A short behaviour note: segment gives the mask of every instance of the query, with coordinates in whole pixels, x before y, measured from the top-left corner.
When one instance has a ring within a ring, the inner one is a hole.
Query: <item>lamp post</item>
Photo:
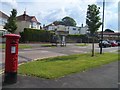
[[[101,43],[100,41],[101,45],[100,50],[100,54],[102,54],[102,47],[103,35],[104,23],[104,12],[105,4],[105,0],[103,0],[103,11],[102,22],[102,26],[101,39]]]

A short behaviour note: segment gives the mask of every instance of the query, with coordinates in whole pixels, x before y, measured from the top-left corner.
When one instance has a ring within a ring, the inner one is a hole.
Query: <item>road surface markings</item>
[[[4,69],[1,69],[0,71],[0,75],[4,73]]]
[[[49,52],[51,51],[39,51],[43,53]]]

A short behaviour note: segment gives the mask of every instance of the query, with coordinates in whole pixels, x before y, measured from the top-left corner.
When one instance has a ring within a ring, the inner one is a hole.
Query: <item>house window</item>
[[[76,28],[73,28],[73,30],[76,30]]]
[[[36,28],[37,25],[36,22],[32,22],[31,24],[31,28]]]
[[[0,25],[2,25],[2,18],[0,18]]]
[[[1,18],[0,19],[0,25],[5,25],[6,22],[7,24],[7,19]]]

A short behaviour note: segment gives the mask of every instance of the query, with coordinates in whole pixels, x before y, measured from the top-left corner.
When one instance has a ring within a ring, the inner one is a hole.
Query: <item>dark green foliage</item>
[[[68,42],[79,42],[77,43],[82,42],[84,42],[82,43],[87,42],[87,38],[86,35],[81,35],[83,34],[79,35],[70,35],[66,36],[67,43]]]
[[[12,13],[8,19],[7,21],[9,21],[5,24],[4,29],[5,29],[12,33],[14,33],[17,28],[16,19],[17,11],[18,10],[14,9],[10,12]]]
[[[65,24],[61,21],[54,21],[53,24],[56,25],[63,25]]]
[[[72,18],[67,16],[65,17],[60,21],[54,21],[53,24],[55,25],[59,25],[72,26],[76,26],[76,21]]]
[[[66,37],[77,38],[83,38],[87,35],[81,35],[83,34],[79,35],[69,35]]]
[[[103,32],[109,32],[114,33],[114,31],[110,29],[107,29]]]
[[[24,32],[20,33],[22,38],[22,40],[21,38],[22,42],[51,42],[51,40],[53,33],[49,32],[51,31],[40,30],[34,29],[26,28],[25,27]]]
[[[62,21],[63,22],[65,26],[76,26],[76,23],[74,19],[70,17],[67,16],[63,18]]]
[[[84,43],[92,43],[92,37],[89,36],[88,38],[88,36],[84,34],[85,35],[82,34],[80,35],[70,35],[66,36],[66,38],[67,42],[71,42]],[[99,42],[97,37],[96,36],[94,42],[97,43]]]

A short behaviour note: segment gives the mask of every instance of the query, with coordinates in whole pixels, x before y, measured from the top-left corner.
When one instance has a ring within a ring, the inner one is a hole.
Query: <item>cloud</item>
[[[105,20],[105,28],[110,28],[116,31],[118,31],[118,14],[117,13],[113,13],[110,11],[106,11]]]
[[[104,22],[104,29],[110,28],[111,29],[115,31],[118,31],[118,0],[114,1],[116,0],[113,1],[111,0],[111,2],[105,2],[105,10],[104,15],[105,13]],[[103,5],[101,1],[98,5],[101,7],[100,12],[101,14],[100,15],[102,20],[103,10]],[[100,30],[102,30],[101,27]],[[100,4],[101,4],[101,5],[100,6]]]
[[[9,6],[11,6],[11,7],[16,9],[17,7],[17,1],[15,0],[1,0],[1,2]]]
[[[23,13],[26,7],[27,14],[36,16],[39,21],[43,24],[48,24],[53,22],[54,21],[59,20],[66,16],[70,16],[70,17],[74,18],[77,23],[78,27],[79,25],[80,27],[83,22],[85,26],[86,18],[86,14],[87,8],[89,4],[97,4],[100,8],[101,6],[100,13],[101,11],[100,15],[102,19],[102,12],[103,14],[102,7],[102,0],[63,0],[32,0],[2,0],[3,3],[12,7],[16,7],[18,11],[18,15],[23,14]],[[120,0],[104,0],[106,1],[105,6],[105,28],[109,28],[116,29],[117,31],[118,22],[117,24],[118,16],[118,1]],[[100,29],[101,31],[101,28]]]
[[[80,0],[64,0],[64,3],[59,0],[55,1],[57,0],[53,1],[55,0],[50,1],[52,0],[48,1],[47,3],[45,2],[39,2],[39,6],[41,5],[45,5],[40,7],[43,7],[39,9],[41,9],[41,10],[37,12],[39,12],[39,16],[40,16],[44,19],[42,19],[39,17],[38,17],[41,21],[45,22],[44,21],[48,23],[51,23],[56,20],[59,20],[66,16],[69,16],[73,18],[77,21],[78,25],[81,25],[81,21],[83,23],[85,23],[85,19],[84,18],[86,17],[86,13],[88,5],[89,4],[97,3],[96,2],[96,0],[89,0],[89,3],[87,0],[87,2],[83,0],[84,1]],[[35,6],[37,7],[38,2]],[[48,13],[45,13],[46,12]]]

